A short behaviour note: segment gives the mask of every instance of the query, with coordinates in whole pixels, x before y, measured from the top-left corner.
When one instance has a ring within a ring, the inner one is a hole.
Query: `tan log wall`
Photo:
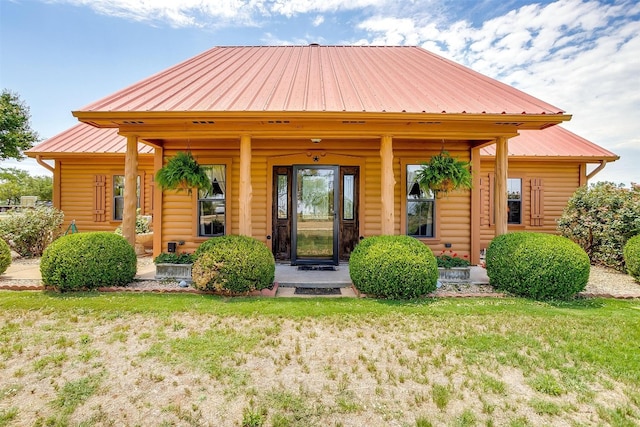
[[[529,161],[509,159],[508,178],[522,178],[522,225],[508,224],[508,231],[527,231],[551,233],[556,233],[556,225],[568,201],[580,184],[580,164],[576,162],[557,162]],[[481,164],[481,202],[482,206],[481,239],[481,248],[486,248],[493,237],[495,232],[495,226],[489,221],[489,213],[491,209],[492,198],[490,183],[493,172],[493,159],[483,158]],[[534,225],[531,216],[532,207],[531,188],[531,182],[535,179],[540,179],[542,183],[542,201],[543,217],[540,221],[540,225]]]
[[[381,229],[381,217],[380,140],[333,140],[315,144],[305,141],[253,140],[252,145],[251,184],[253,189],[252,208],[252,236],[268,244],[267,236],[271,234],[270,211],[270,167],[274,165],[287,165],[290,158],[297,158],[296,164],[337,164],[326,161],[333,156],[343,156],[361,165],[361,203],[365,206],[360,215],[360,236],[380,235]],[[65,229],[74,218],[80,231],[112,231],[121,223],[112,220],[113,175],[122,175],[124,171],[124,156],[96,156],[90,160],[67,158],[56,159],[61,186],[60,207],[65,213]],[[580,163],[570,163],[514,160],[509,161],[509,177],[523,179],[523,226],[510,225],[508,230],[523,230],[555,232],[556,223],[569,199],[580,183]],[[151,214],[154,209],[162,209],[163,225],[161,247],[155,251],[165,251],[169,241],[185,241],[179,251],[192,252],[206,239],[197,237],[197,193],[189,194],[185,192],[165,191],[160,207],[153,197],[153,156],[139,156],[139,173],[144,180],[142,213]],[[468,191],[461,191],[436,200],[436,238],[423,240],[438,255],[448,243],[455,253],[468,255],[471,247],[471,205]],[[203,141],[189,144],[191,151],[202,164],[227,163],[227,211],[230,216],[227,221],[227,234],[238,234],[239,154],[239,141]],[[405,166],[426,161],[441,150],[441,143],[393,140],[394,200],[395,234],[406,233],[405,205],[406,201]],[[481,165],[481,213],[486,219],[491,208],[490,179],[494,164],[492,158],[483,158]],[[531,226],[530,185],[533,178],[542,180],[543,217],[540,226]],[[95,175],[105,175],[105,221],[95,221],[94,212]],[[454,157],[469,160],[469,150],[467,142],[447,143],[447,148]],[[485,248],[494,236],[495,227],[483,219],[480,229],[481,248]],[[184,145],[165,145],[165,161]],[[320,162],[314,163],[309,153],[320,154]]]
[[[83,158],[79,159],[68,158],[58,159],[55,166],[59,168],[60,184],[60,206],[55,206],[64,212],[65,218],[63,226],[66,231],[72,219],[76,221],[76,226],[80,232],[97,231],[114,231],[122,222],[113,220],[113,175],[124,175],[124,156],[118,157]],[[153,177],[153,160],[151,156],[140,156],[138,174],[144,182],[141,192],[141,213],[150,215],[152,211],[153,195],[151,188]],[[96,200],[94,199],[96,175],[104,176],[104,220],[96,221],[94,217],[94,211]]]

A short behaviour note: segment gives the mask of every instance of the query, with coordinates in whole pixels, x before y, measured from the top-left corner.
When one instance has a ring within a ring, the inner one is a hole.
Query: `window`
[[[209,177],[211,183],[211,187],[205,190],[198,190],[198,236],[207,237],[220,236],[225,234],[226,214],[226,165],[207,165],[203,167]]]
[[[421,189],[417,181],[416,175],[421,166],[419,165],[407,165],[406,175],[407,179],[406,188],[407,196],[407,234],[416,237],[434,237],[435,198],[432,192]]]
[[[289,205],[288,196],[288,174],[279,174],[277,177],[277,219],[288,219],[288,203]]]
[[[124,201],[124,189],[125,179],[124,175],[113,175],[113,220],[121,221],[123,219]],[[137,208],[140,208],[140,176],[137,176],[137,187],[136,191],[137,195]]]
[[[354,211],[355,195],[355,176],[350,174],[344,174],[343,177],[343,220],[353,220],[355,215]]]
[[[508,206],[507,212],[508,224],[522,224],[522,180],[509,178],[507,182]]]

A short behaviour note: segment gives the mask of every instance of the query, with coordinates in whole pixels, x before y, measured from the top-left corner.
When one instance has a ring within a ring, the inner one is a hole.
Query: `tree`
[[[14,168],[0,168],[0,204],[9,203],[18,204],[21,196],[37,196],[38,200],[49,201],[52,199],[52,178],[47,176],[41,176],[31,177],[27,171]]]
[[[19,160],[24,158],[23,151],[31,148],[38,139],[37,133],[30,128],[29,120],[30,116],[29,109],[17,95],[4,88],[0,96],[0,160],[14,158]]]

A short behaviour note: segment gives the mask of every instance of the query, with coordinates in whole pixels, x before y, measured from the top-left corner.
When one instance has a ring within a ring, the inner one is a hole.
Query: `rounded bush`
[[[0,239],[0,274],[4,273],[7,269],[11,263],[12,259],[11,258],[11,251],[9,246],[4,240]]]
[[[628,240],[624,247],[624,258],[625,264],[628,274],[635,278],[636,280],[640,281],[640,235],[637,235]]]
[[[435,290],[438,277],[438,273],[436,260],[430,248],[414,238],[407,236],[392,236],[386,235],[366,238],[359,243],[351,254],[349,265],[351,280],[358,290],[364,293],[380,297],[395,299],[407,299],[421,297]]]
[[[498,236],[493,239],[488,247],[486,256],[487,272],[491,283],[496,289],[506,291],[516,295],[540,300],[569,299],[585,289],[589,278],[590,264],[589,257],[582,248],[568,239],[560,236],[540,233],[516,232]]]
[[[261,242],[253,238],[245,236],[230,235],[208,239],[198,247],[195,253],[195,259],[192,269],[193,286],[201,290],[209,290],[234,294],[243,293],[269,288],[273,283],[275,275],[275,260],[270,250]]]
[[[48,246],[44,252],[40,264],[40,270],[45,287],[63,291],[88,290],[106,286],[124,286],[132,281],[136,273],[137,261],[134,248],[122,237],[110,232],[90,232],[66,235],[58,239]]]

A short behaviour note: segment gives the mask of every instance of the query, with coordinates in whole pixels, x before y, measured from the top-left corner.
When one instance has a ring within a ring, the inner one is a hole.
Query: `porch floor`
[[[348,263],[341,263],[335,267],[335,271],[317,270],[298,270],[298,266],[293,266],[288,263],[277,263],[275,271],[275,279],[274,281],[278,283],[280,287],[289,287],[293,288],[297,287],[318,288],[343,288],[351,286]]]

